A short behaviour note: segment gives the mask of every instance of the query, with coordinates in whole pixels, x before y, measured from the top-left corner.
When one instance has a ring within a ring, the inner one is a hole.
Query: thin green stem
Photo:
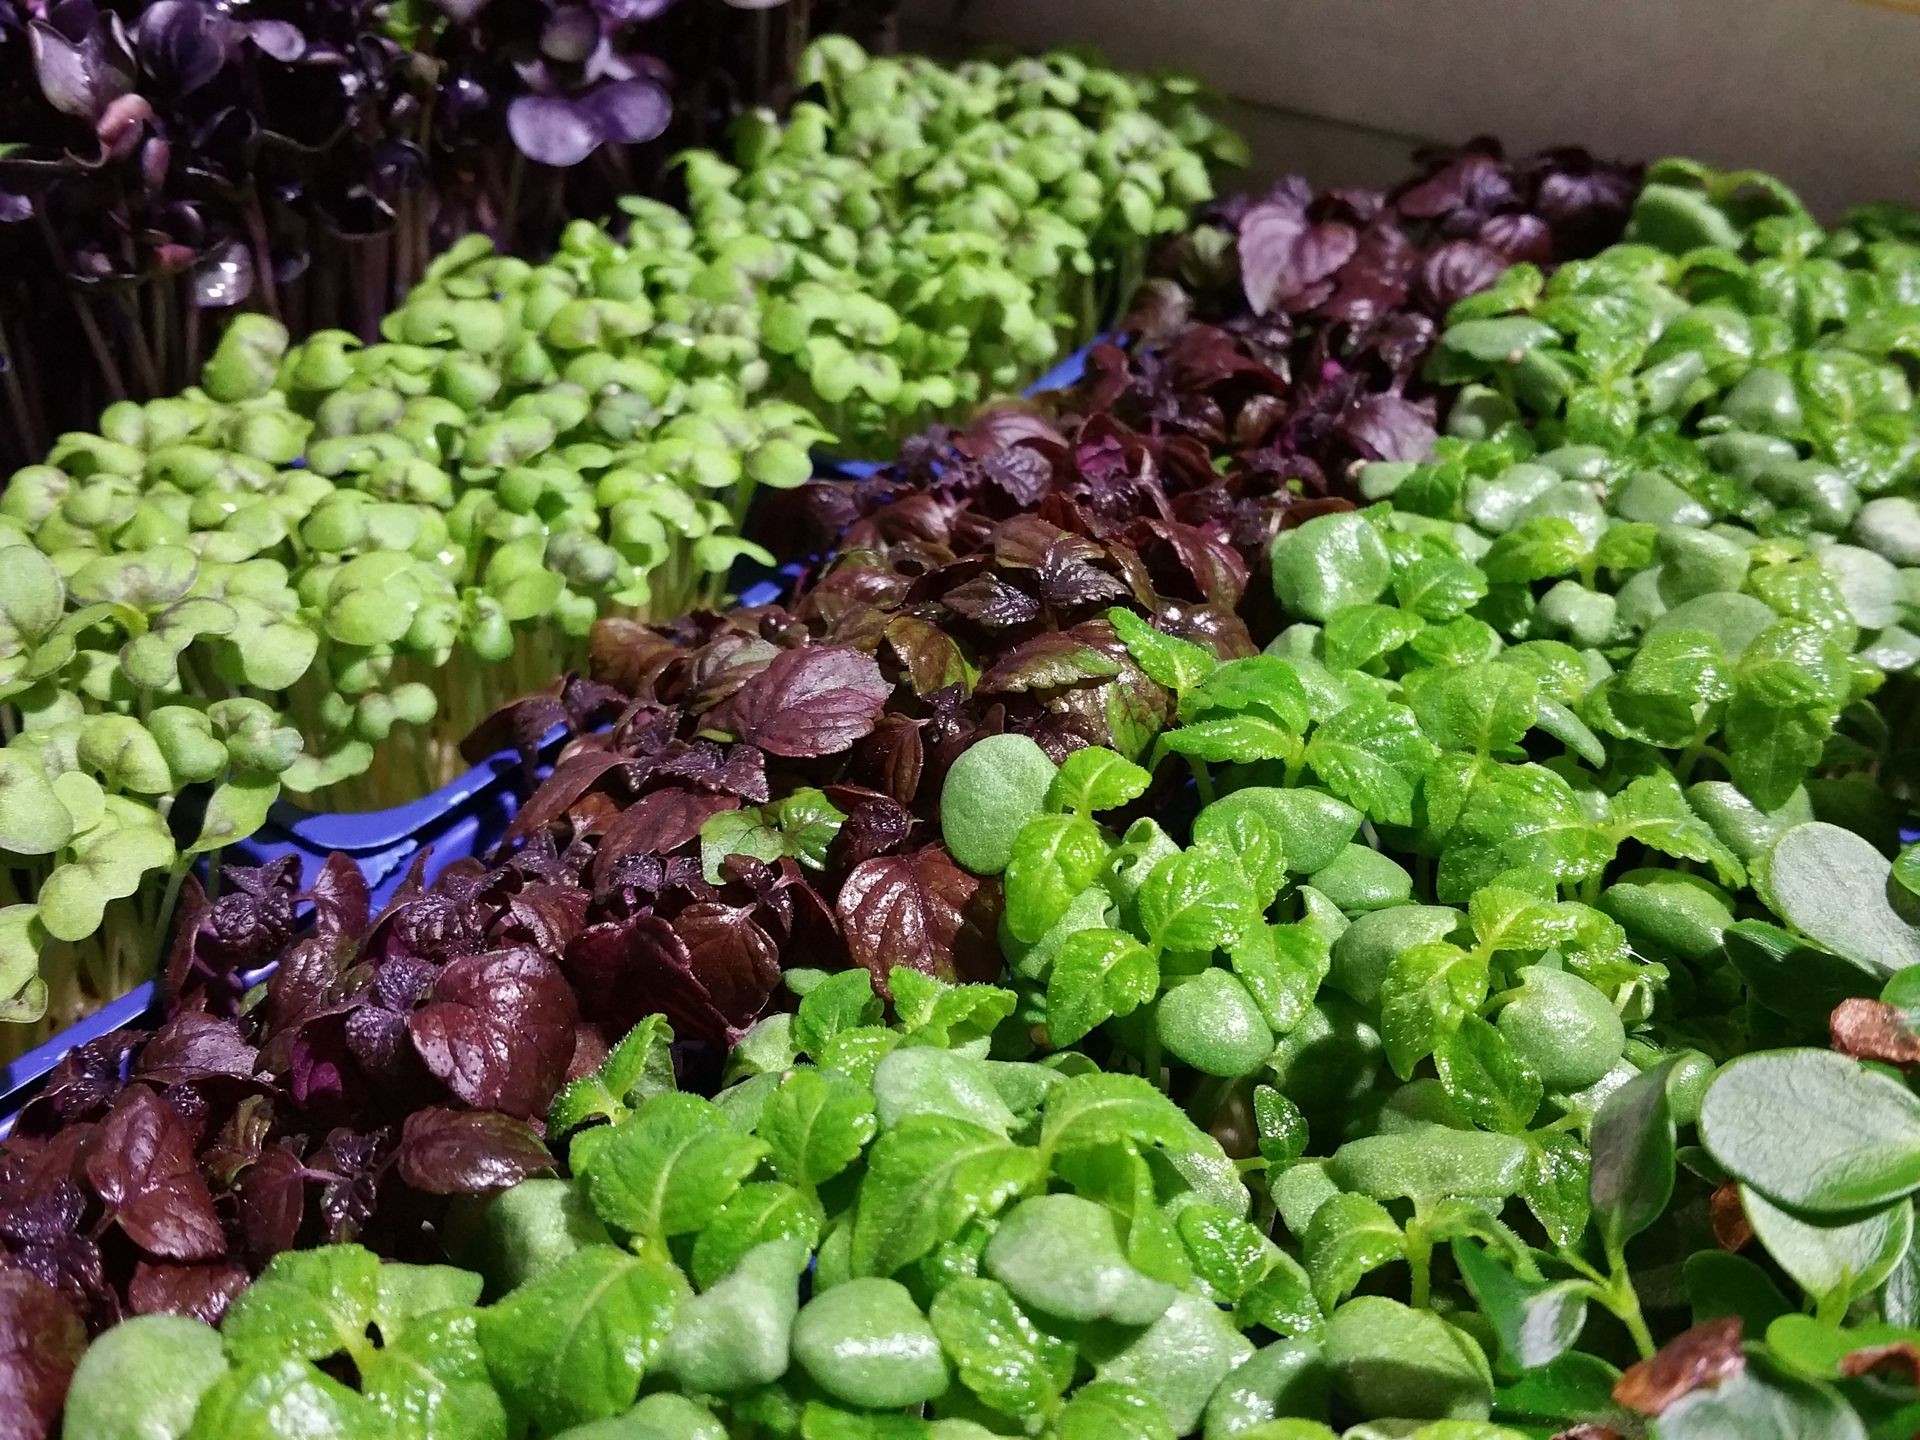
[[[1210,804],[1216,799],[1215,789],[1208,769],[1204,761],[1189,756],[1189,765],[1194,777],[1198,794],[1203,805]]]
[[[1428,1309],[1431,1301],[1431,1281],[1432,1241],[1418,1213],[1405,1226],[1406,1254],[1410,1271],[1410,1304],[1417,1309]]]

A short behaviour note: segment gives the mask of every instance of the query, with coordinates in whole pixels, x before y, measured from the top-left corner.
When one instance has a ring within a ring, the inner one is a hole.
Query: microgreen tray
[[[423,878],[429,882],[455,861],[488,852],[513,818],[523,794],[518,754],[502,750],[431,794],[390,809],[358,813],[312,813],[280,801],[261,830],[225,853],[226,862],[260,866],[292,855],[299,860],[303,885],[312,881],[330,853],[339,852],[353,859],[367,878],[375,911],[391,898],[418,857],[424,853]],[[14,1116],[69,1051],[123,1027],[157,1021],[163,1004],[156,985],[149,980],[0,1069],[0,1139],[9,1131]],[[790,592],[805,566],[793,563],[771,572],[745,561],[734,573],[732,589],[741,605],[771,604]],[[1070,386],[1083,376],[1090,351],[1104,336],[1069,355],[1027,389],[1029,396]],[[887,462],[818,459],[818,473],[848,477],[871,473]],[[542,751],[549,757],[561,738],[556,730]]]

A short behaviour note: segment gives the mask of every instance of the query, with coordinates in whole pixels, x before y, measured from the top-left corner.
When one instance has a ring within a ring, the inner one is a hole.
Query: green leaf
[[[1099,876],[1111,848],[1095,822],[1079,814],[1047,814],[1034,817],[1024,826],[1013,845],[1004,876],[1006,924],[1016,938],[1033,944],[1067,911],[1074,898]]]
[[[1127,1337],[1123,1343],[1100,1346],[1095,1373],[1098,1382],[1128,1384],[1153,1398],[1176,1435],[1191,1435],[1200,1424],[1209,1399],[1227,1375],[1251,1355],[1254,1347],[1236,1328],[1226,1312],[1200,1296],[1178,1293],[1163,1314],[1144,1331]]]
[[[1473,665],[1413,672],[1405,681],[1407,698],[1426,736],[1443,749],[1470,751],[1485,756],[1517,745],[1536,722],[1539,687],[1533,676],[1517,665],[1487,662]]]
[[[1199,1148],[1206,1138],[1175,1104],[1143,1077],[1116,1073],[1093,1073],[1070,1076],[1050,1092],[1043,1114],[1040,1148],[1050,1155],[1073,1147],[1121,1140],[1160,1145],[1171,1151]]]
[[[911,1042],[957,1049],[988,1041],[1002,1022],[1012,1014],[1018,1001],[1013,991],[979,983],[951,985],[905,967],[896,967],[889,978],[900,1023]]]
[[[287,1251],[270,1262],[257,1281],[231,1304],[222,1323],[222,1333],[231,1359],[247,1365],[271,1365],[287,1359],[318,1360],[344,1353],[359,1359],[372,1352],[367,1333],[378,1298],[381,1265],[371,1252],[357,1245],[336,1245],[308,1251]]]
[[[880,1137],[870,1150],[852,1228],[851,1265],[858,1275],[890,1275],[957,1235],[970,1219],[992,1214],[1039,1179],[1039,1157],[1032,1149],[1015,1146],[999,1133],[979,1125],[942,1115],[912,1116]]]
[[[1256,1227],[1243,1219],[1207,1205],[1188,1205],[1179,1214],[1176,1227],[1191,1259],[1195,1275],[1203,1280],[1214,1298],[1230,1304],[1238,1301],[1265,1275],[1276,1248]]]
[[[940,795],[940,820],[943,837],[956,862],[977,874],[996,874],[1005,869],[1015,841],[1029,819],[1041,813],[1058,769],[1035,742],[1022,734],[1002,734],[983,737],[960,755],[949,768]]]
[[[1383,824],[1410,825],[1415,787],[1434,757],[1434,746],[1420,730],[1412,710],[1388,701],[1373,698],[1344,710],[1319,726],[1309,740],[1305,759],[1329,789]]]
[[[1498,537],[1480,564],[1492,584],[1526,584],[1573,573],[1588,556],[1592,548],[1587,538],[1573,521],[1559,515],[1538,515],[1522,521]]]
[[[824,868],[828,851],[847,817],[817,787],[800,787],[776,803],[774,810],[784,853],[813,869]]]
[[[1204,808],[1193,824],[1193,840],[1214,853],[1229,856],[1245,877],[1255,907],[1264,910],[1285,884],[1287,857],[1273,813],[1256,803],[1236,803],[1231,795]]]
[[[1000,1282],[985,1278],[959,1280],[935,1296],[928,1316],[962,1382],[991,1409],[1016,1418],[1044,1414],[1068,1386],[1074,1373],[1075,1351],[1070,1341],[1041,1329]]]
[[[195,855],[221,850],[259,832],[280,792],[278,779],[249,779],[224,782],[216,786],[208,800],[200,834],[193,844],[180,853]]]
[[[128,1317],[101,1334],[81,1355],[67,1394],[63,1425],[66,1432],[99,1440],[177,1440],[189,1430],[201,1398],[229,1369],[218,1333],[203,1322],[174,1314]]]
[[[1394,958],[1380,987],[1381,1036],[1395,1071],[1403,1080],[1411,1077],[1414,1067],[1486,1001],[1489,968],[1485,958],[1443,941],[1411,946]]]
[[[1329,617],[1323,629],[1324,662],[1334,671],[1362,670],[1392,656],[1419,635],[1425,627],[1425,621],[1415,614],[1395,606],[1376,603],[1348,606]]]
[[[677,1310],[690,1295],[684,1278],[665,1261],[631,1255],[607,1246],[590,1246],[480,1312],[476,1333],[490,1373],[513,1420],[549,1433],[615,1415],[632,1405],[640,1382],[667,1342]]]
[[[1545,1093],[1540,1075],[1516,1055],[1501,1032],[1473,1013],[1463,1018],[1458,1029],[1440,1041],[1435,1051],[1436,1070],[1447,1094],[1464,1116],[1482,1128],[1510,1135],[1524,1134]]]
[[[1282,1250],[1271,1255],[1271,1268],[1249,1290],[1235,1308],[1236,1321],[1246,1328],[1260,1326],[1282,1336],[1317,1337],[1323,1328],[1324,1319],[1313,1297],[1310,1277],[1301,1264]]]
[[[762,1110],[755,1132],[765,1144],[777,1174],[784,1180],[803,1189],[817,1186],[851,1166],[877,1129],[872,1093],[867,1087],[843,1079],[823,1077],[816,1069],[800,1068],[785,1077]]]
[[[1530,1167],[1521,1189],[1522,1198],[1556,1245],[1574,1246],[1586,1231],[1590,1218],[1590,1156],[1578,1137],[1561,1132],[1530,1136]]]
[[[1505,765],[1482,773],[1447,840],[1435,885],[1439,900],[1450,903],[1468,900],[1475,891],[1509,871],[1530,870],[1562,884],[1584,880],[1601,871],[1613,855],[1613,845],[1585,811],[1571,786],[1559,775],[1534,764]]]
[[[1550,1284],[1518,1278],[1471,1238],[1452,1241],[1451,1251],[1462,1277],[1498,1337],[1502,1354],[1516,1369],[1530,1370],[1550,1363],[1574,1344],[1584,1324],[1588,1296],[1581,1282],[1565,1281]]]
[[[1267,759],[1286,759],[1298,750],[1297,732],[1287,730],[1265,715],[1250,711],[1210,716],[1162,734],[1159,744],[1167,751],[1209,763],[1234,763],[1249,764]]]
[[[1298,1107],[1282,1093],[1269,1085],[1261,1084],[1253,1088],[1253,1108],[1259,1135],[1260,1154],[1268,1161],[1269,1170],[1276,1173],[1285,1169],[1304,1155],[1309,1139],[1307,1122]]]
[[[1379,1202],[1361,1195],[1341,1194],[1329,1198],[1317,1208],[1303,1240],[1303,1260],[1313,1281],[1314,1297],[1322,1311],[1329,1311],[1370,1272],[1405,1258],[1405,1237],[1391,1216]]]
[[[560,1137],[597,1118],[614,1124],[624,1120],[632,1108],[656,1094],[668,1093],[676,1088],[672,1056],[673,1031],[664,1016],[655,1015],[642,1020],[611,1051],[596,1070],[566,1085],[555,1098],[548,1117],[548,1133]]]
[[[1379,1200],[1410,1198],[1421,1201],[1458,1196],[1497,1198],[1517,1193],[1523,1187],[1528,1160],[1527,1146],[1513,1137],[1421,1123],[1413,1128],[1359,1136],[1342,1144],[1328,1163],[1328,1174],[1345,1189]]]
[[[1295,529],[1282,531],[1271,544],[1270,557],[1275,594],[1291,617],[1323,622],[1348,606],[1376,601],[1387,589],[1394,575],[1391,555],[1377,528],[1361,513],[1347,512],[1314,517]]]
[[[1609,1095],[1596,1114],[1591,1133],[1590,1201],[1609,1254],[1620,1254],[1628,1241],[1659,1220],[1674,1190],[1676,1133],[1666,1090],[1670,1061],[1633,1077]]]
[[[67,844],[75,833],[75,823],[40,763],[15,749],[0,749],[0,849],[21,856],[53,854]]]
[[[1301,921],[1289,925],[1275,926],[1259,923],[1250,928],[1229,951],[1230,966],[1252,995],[1269,1027],[1277,1034],[1289,1033],[1305,1017],[1330,967],[1330,949],[1323,937]]]
[[[1464,615],[1487,594],[1487,578],[1480,568],[1458,555],[1436,554],[1416,559],[1395,577],[1393,591],[1401,605],[1423,619],[1435,623],[1451,621]]]
[[[880,1128],[892,1129],[910,1117],[939,1114],[980,1125],[1004,1135],[1012,1131],[1019,1121],[994,1083],[994,1073],[985,1061],[970,1055],[923,1046],[910,1046],[894,1049],[880,1061],[873,1074],[872,1093]]]
[[[1178,1293],[1174,1286],[1143,1273],[1129,1258],[1115,1211],[1095,1201],[1074,1194],[1051,1194],[1023,1200],[1000,1221],[982,1256],[983,1267],[1024,1305],[1063,1322],[1080,1323],[1107,1320],[1129,1326],[1147,1325],[1161,1316]]]
[[[1853,1299],[1868,1296],[1882,1284],[1910,1247],[1914,1226],[1912,1203],[1904,1198],[1869,1214],[1839,1218],[1804,1219],[1779,1208],[1751,1187],[1741,1186],[1741,1205],[1757,1239],[1771,1258],[1813,1299],[1822,1313],[1842,1314]]]
[[[185,1440],[287,1440],[296,1432],[300,1440],[374,1440],[389,1433],[379,1414],[361,1397],[304,1361],[290,1360],[239,1366],[220,1378],[205,1392]],[[297,1417],[297,1431],[289,1430],[284,1422],[286,1417]]]
[[[1750,1356],[1746,1370],[1713,1386],[1695,1389],[1679,1397],[1659,1416],[1659,1440],[1715,1440],[1728,1436],[1816,1436],[1823,1440],[1867,1440],[1868,1432],[1860,1418],[1835,1389],[1781,1371],[1763,1355]]]
[[[1144,794],[1151,780],[1149,773],[1108,748],[1089,746],[1071,753],[1060,767],[1049,787],[1045,800],[1048,810],[1086,814],[1116,808]]]
[[[1885,976],[1920,962],[1920,936],[1893,907],[1888,898],[1891,867],[1885,856],[1858,833],[1819,821],[1795,826],[1782,835],[1760,868],[1756,884],[1763,898],[1786,923],[1838,954],[1868,966]]]
[[[1107,618],[1137,664],[1154,681],[1180,694],[1197,686],[1212,672],[1218,662],[1212,654],[1199,646],[1156,630],[1132,611],[1121,607],[1108,609]]]
[[[1081,1387],[1062,1410],[1055,1423],[1056,1440],[1176,1440],[1175,1433],[1159,1406],[1142,1391],[1122,1383],[1097,1381]]]
[[[1298,736],[1311,721],[1311,709],[1304,685],[1293,663],[1267,654],[1227,661],[1213,668],[1199,684],[1180,696],[1179,717],[1185,724],[1232,713],[1260,716],[1284,733]]]
[[[1484,1419],[1492,1402],[1492,1383],[1485,1355],[1473,1339],[1430,1311],[1412,1309],[1382,1296],[1363,1296],[1347,1302],[1328,1317],[1325,1345],[1337,1395],[1358,1414],[1370,1416],[1419,1416]]]
[[[736,1265],[709,1289],[684,1303],[677,1314],[661,1360],[661,1368],[670,1373],[682,1389],[700,1394],[725,1394],[775,1382],[789,1369],[790,1346],[799,1306],[799,1274],[808,1266],[809,1246],[805,1237],[788,1235],[764,1241],[740,1258]]]
[[[1840,1213],[1878,1207],[1920,1188],[1920,1102],[1903,1085],[1831,1051],[1787,1050],[1741,1056],[1722,1069],[1707,1092],[1699,1120],[1701,1139],[1716,1161],[1728,1172],[1780,1204],[1815,1213]]]
[[[1690,807],[1675,775],[1665,770],[1636,778],[1609,801],[1611,814],[1609,829],[1619,839],[1631,838],[1672,857],[1711,865],[1723,885],[1743,886],[1747,873],[1737,857]]]
[[[417,1436],[419,1440],[507,1440],[509,1418],[492,1382],[477,1340],[476,1317],[473,1312],[454,1310],[425,1317],[396,1342],[387,1343],[361,1370],[361,1392],[393,1433]]]
[[[1071,1046],[1111,1016],[1128,1014],[1152,998],[1159,988],[1160,970],[1156,956],[1122,931],[1097,927],[1069,935],[1056,954],[1047,985],[1047,1029],[1055,1047]]]
[[[1142,883],[1138,898],[1141,924],[1155,944],[1165,949],[1202,952],[1232,944],[1258,917],[1245,877],[1229,856],[1201,842],[1160,862]]]
[[[709,885],[723,883],[722,863],[729,855],[748,856],[770,864],[777,861],[787,852],[783,839],[758,808],[747,807],[718,812],[702,823],[699,833],[702,875]]]
[[[871,976],[863,967],[829,975],[803,997],[795,1015],[793,1037],[801,1052],[819,1058],[822,1050],[837,1034],[878,1024],[884,1016],[884,1005],[873,992]]]
[[[796,1188],[778,1181],[758,1181],[745,1184],[730,1198],[712,1222],[698,1234],[691,1256],[690,1273],[696,1285],[706,1291],[727,1275],[746,1254],[772,1241],[793,1237],[809,1250],[817,1246],[824,1221],[819,1202]]]
[[[769,1151],[765,1142],[740,1133],[711,1102],[690,1094],[672,1093],[651,1097],[633,1119],[618,1127],[595,1151],[588,1180],[595,1209],[607,1223],[636,1236],[662,1239],[699,1230],[709,1222]]]

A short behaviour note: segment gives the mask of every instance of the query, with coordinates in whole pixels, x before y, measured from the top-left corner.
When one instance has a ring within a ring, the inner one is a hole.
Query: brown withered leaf
[[[1709,1208],[1710,1223],[1716,1240],[1722,1250],[1732,1253],[1739,1251],[1752,1241],[1754,1233],[1741,1201],[1737,1184],[1730,1181],[1719,1186],[1712,1195]]]
[[[1841,1375],[1847,1378],[1875,1375],[1911,1387],[1920,1387],[1920,1348],[1908,1340],[1857,1350],[1841,1359],[1839,1368]]]
[[[1614,1401],[1647,1417],[1656,1417],[1684,1395],[1719,1384],[1745,1371],[1745,1357],[1741,1342],[1743,1324],[1739,1316],[1728,1316],[1699,1324],[1679,1335],[1652,1356],[1629,1367],[1612,1388]]]
[[[1920,1034],[1914,1030],[1898,1007],[1881,1001],[1862,997],[1851,997],[1839,1003],[1830,1016],[1830,1031],[1833,1048],[1850,1056],[1905,1066],[1920,1064]]]

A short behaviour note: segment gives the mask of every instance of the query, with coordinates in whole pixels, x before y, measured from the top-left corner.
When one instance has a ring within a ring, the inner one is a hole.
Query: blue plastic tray
[[[454,862],[489,850],[511,821],[521,801],[518,755],[504,750],[433,793],[407,804],[378,812],[323,814],[304,811],[284,801],[276,805],[261,830],[225,853],[225,862],[259,866],[291,855],[299,860],[302,886],[310,885],[331,853],[352,857],[367,878],[375,912],[393,895],[417,856],[428,851],[423,873],[429,882]],[[14,1117],[71,1049],[130,1025],[158,1023],[162,1007],[155,983],[148,981],[0,1069],[0,1139],[9,1133]],[[776,603],[790,594],[806,566],[798,561],[772,572],[745,560],[730,575],[730,588],[743,606]],[[1084,375],[1090,350],[1107,337],[1101,336],[1065,358],[1025,390],[1028,396],[1074,385]],[[858,478],[882,469],[887,462],[815,459],[821,474]],[[558,731],[545,742],[547,754],[558,745]]]

